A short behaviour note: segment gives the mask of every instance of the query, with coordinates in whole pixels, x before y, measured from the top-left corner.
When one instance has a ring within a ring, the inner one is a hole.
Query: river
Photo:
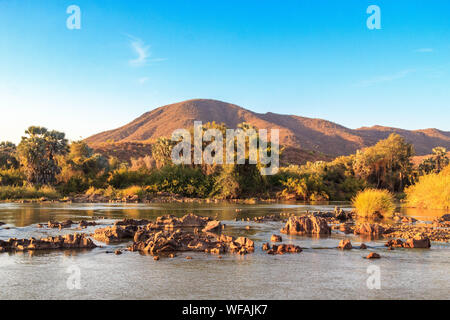
[[[255,252],[244,256],[233,254],[224,254],[220,260],[217,256],[201,253],[180,253],[174,259],[163,258],[156,262],[151,256],[126,251],[121,255],[109,254],[105,252],[126,247],[129,243],[107,245],[97,242],[101,247],[90,250],[78,250],[14,253],[0,253],[0,299],[446,299],[450,298],[450,244],[432,242],[432,249],[405,249],[387,250],[383,240],[364,241],[370,250],[336,250],[339,241],[344,238],[350,238],[355,247],[363,241],[357,235],[345,235],[335,230],[330,237],[283,236],[284,243],[292,243],[302,247],[304,251],[298,254],[269,255],[261,250],[262,244],[269,241],[271,234],[279,234],[282,222],[269,222],[263,223],[235,221],[236,217],[252,217],[283,212],[301,214],[307,211],[333,210],[336,202],[324,205],[288,204],[149,204],[26,204],[0,203],[0,221],[7,224],[0,228],[0,239],[37,237],[78,232],[75,225],[70,229],[57,230],[37,227],[37,223],[45,223],[50,220],[59,221],[70,219],[74,221],[97,219],[100,224],[110,224],[116,219],[127,217],[137,219],[154,219],[158,216],[170,213],[180,217],[189,212],[219,219],[226,225],[224,233],[235,236],[245,236],[255,241]],[[437,213],[412,211],[408,213],[422,220],[430,220]],[[362,258],[372,250],[377,252],[383,257],[374,261]],[[366,284],[379,270],[379,287]],[[70,285],[75,274],[80,288]],[[89,227],[81,232],[92,232],[97,227]],[[349,209],[349,204],[337,203],[341,207]],[[192,259],[185,259],[188,254]]]

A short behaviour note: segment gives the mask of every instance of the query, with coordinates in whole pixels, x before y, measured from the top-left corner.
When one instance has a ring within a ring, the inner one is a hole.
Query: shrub
[[[450,166],[448,166],[438,174],[430,174],[421,176],[416,184],[408,187],[405,191],[407,197],[406,200],[407,206],[412,207],[431,209],[450,209]]]
[[[352,203],[356,210],[357,215],[363,217],[373,217],[379,214],[386,216],[391,216],[394,212],[396,207],[394,201],[394,196],[387,190],[371,189],[367,189],[359,192],[353,199]]]
[[[52,187],[48,186],[44,186],[40,188],[28,186],[19,187],[9,186],[2,186],[0,189],[0,200],[4,200],[27,199],[38,199],[43,197],[51,199],[57,199],[62,196]]]

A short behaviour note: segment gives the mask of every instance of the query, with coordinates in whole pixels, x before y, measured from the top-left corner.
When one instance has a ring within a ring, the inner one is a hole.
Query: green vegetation
[[[447,155],[447,151],[446,148],[442,147],[437,147],[432,150],[433,152],[432,156],[424,160],[423,161],[419,166],[419,172],[422,174],[438,173],[445,167],[450,164],[450,160]]]
[[[80,194],[92,195],[97,194],[113,199],[132,197],[136,196],[140,199],[146,199],[159,193],[174,194],[187,197],[230,199],[256,197],[292,199],[306,201],[339,200],[350,200],[361,191],[370,188],[388,190],[393,193],[400,193],[419,178],[419,183],[416,189],[412,187],[408,188],[408,195],[411,199],[419,197],[410,195],[420,188],[419,184],[431,184],[426,177],[418,178],[424,172],[424,168],[414,171],[410,159],[414,153],[412,146],[404,141],[399,135],[393,134],[371,147],[360,150],[355,154],[341,157],[329,162],[320,161],[299,166],[295,165],[280,168],[278,174],[266,176],[260,175],[261,163],[250,164],[248,151],[243,164],[220,165],[194,164],[172,165],[171,154],[175,143],[165,138],[158,139],[152,147],[152,154],[136,159],[131,159],[130,163],[96,153],[83,141],[68,143],[63,133],[40,127],[30,127],[17,148],[13,143],[7,142],[0,143],[0,177],[1,199],[11,199],[65,196]],[[444,148],[435,148],[433,155],[427,163],[433,172],[439,172],[448,161]],[[204,125],[203,130],[213,128],[225,133],[227,129],[225,125],[212,122]],[[243,131],[255,129],[247,123],[238,125]],[[208,143],[204,142],[203,148],[208,147]],[[408,200],[416,205],[418,201]],[[271,152],[269,143],[266,149]],[[246,145],[250,143],[247,136]]]
[[[367,218],[376,217],[379,215],[386,217],[393,215],[396,207],[394,201],[394,195],[387,190],[375,189],[367,189],[360,192],[356,195],[352,201],[352,203],[356,210],[357,215],[361,217],[369,217]]]
[[[431,173],[420,177],[417,183],[409,187],[405,191],[407,196],[406,201],[408,206],[429,209],[450,209],[450,165],[439,173]]]

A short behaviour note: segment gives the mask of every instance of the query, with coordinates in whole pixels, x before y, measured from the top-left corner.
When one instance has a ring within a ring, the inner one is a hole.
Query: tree
[[[17,149],[15,144],[11,142],[1,142],[0,145],[0,169],[4,170],[13,169],[17,169],[19,166],[19,162],[16,156],[16,149]]]
[[[58,165],[56,156],[66,154],[68,150],[68,143],[64,133],[56,131],[50,131],[43,127],[30,126],[25,132],[26,136],[23,137],[17,149],[18,154],[21,165],[24,169],[28,182],[34,184],[39,184],[43,185],[56,183],[56,176],[60,173],[61,169]]]
[[[450,163],[450,160],[447,155],[447,151],[446,148],[442,147],[436,147],[432,149],[433,154],[432,155],[432,156],[424,160],[423,161],[419,166],[419,171],[423,176],[423,174],[438,173],[445,167]]]
[[[414,154],[414,150],[411,144],[405,142],[405,141],[399,134],[391,134],[387,139],[381,140],[373,146],[357,152],[353,166],[356,177],[366,180],[377,188],[385,188],[391,191],[402,191],[405,185],[410,184],[410,179],[412,172],[411,158]]]
[[[152,155],[156,163],[157,168],[160,168],[165,166],[169,164],[171,164],[171,155],[173,147],[175,144],[174,142],[164,137],[160,137],[162,138],[158,138],[156,142],[152,145]]]

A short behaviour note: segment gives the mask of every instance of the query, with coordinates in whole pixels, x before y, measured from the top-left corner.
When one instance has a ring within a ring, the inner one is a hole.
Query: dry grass
[[[411,207],[429,209],[450,209],[450,166],[447,166],[440,174],[430,174],[422,176],[416,184],[409,187],[405,190],[407,196],[406,201],[407,206]]]
[[[396,207],[394,201],[394,196],[387,190],[369,189],[360,192],[353,198],[352,203],[356,210],[357,215],[361,217],[373,217],[379,214],[383,215],[385,217],[393,215]]]

